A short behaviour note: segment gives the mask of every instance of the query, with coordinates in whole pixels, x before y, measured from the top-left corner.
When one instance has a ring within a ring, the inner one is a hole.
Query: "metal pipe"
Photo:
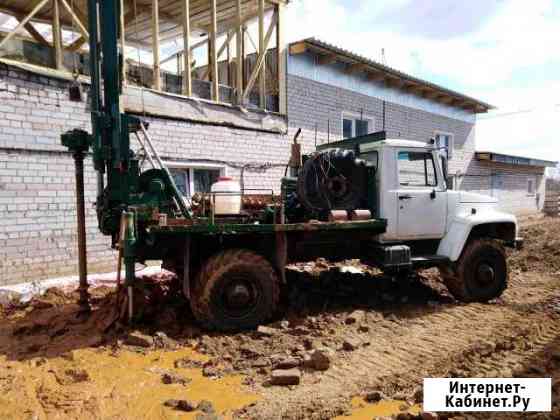
[[[84,193],[84,152],[80,150],[74,153],[75,168],[76,188],[77,227],[78,239],[79,276],[79,304],[82,311],[90,311],[87,275],[87,263],[86,240],[85,212]]]
[[[132,322],[134,313],[133,310],[133,289],[135,281],[135,266],[136,258],[135,251],[136,239],[135,218],[135,214],[132,212],[124,212],[124,228],[125,226],[123,245],[123,250],[125,266],[125,286],[127,287],[128,299],[128,306],[129,322]]]
[[[98,125],[98,119],[100,111],[99,55],[98,50],[98,9],[96,0],[88,0],[88,14],[90,61],[91,87],[90,86],[91,108],[91,119],[93,138],[94,160],[94,165],[97,172],[97,205],[101,205],[104,189],[104,173],[105,169],[103,160],[98,159],[102,148],[100,131]]]

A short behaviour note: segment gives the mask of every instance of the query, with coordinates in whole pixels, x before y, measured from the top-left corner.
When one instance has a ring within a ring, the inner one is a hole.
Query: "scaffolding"
[[[287,49],[284,37],[284,11],[287,0],[120,0],[121,24],[120,49],[129,60],[123,60],[123,79],[127,84],[127,62],[133,61],[127,51],[129,47],[151,55],[151,69],[150,88],[156,91],[162,91],[163,67],[166,63],[176,62],[175,74],[180,82],[180,94],[190,97],[195,95],[194,82],[206,81],[209,85],[209,99],[215,102],[223,102],[219,87],[230,87],[232,94],[229,102],[246,107],[254,94],[258,108],[273,110],[286,115],[286,71]],[[61,71],[68,71],[64,65],[64,52],[86,53],[89,39],[87,20],[87,0],[5,0],[0,7],[0,11],[16,19],[17,25],[0,39],[0,57],[12,38],[25,31],[37,44],[54,49],[54,67]],[[207,51],[207,64],[202,71],[195,67],[194,53],[199,49]],[[173,41],[182,47],[169,56],[162,58],[162,45]],[[266,97],[272,94],[278,97],[276,106],[271,107]],[[65,41],[62,35],[63,30],[73,32],[72,41]],[[39,24],[48,24],[51,29],[47,35],[38,29]],[[258,38],[256,44],[251,36],[250,26],[257,29]],[[227,69],[226,76],[221,75],[219,70],[224,63]],[[138,67],[145,67],[139,58],[136,63]],[[274,61],[274,65],[267,65],[267,61]]]

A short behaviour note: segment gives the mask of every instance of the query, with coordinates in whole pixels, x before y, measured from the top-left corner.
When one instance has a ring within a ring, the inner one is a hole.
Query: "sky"
[[[315,37],[381,62],[381,52],[384,48],[386,64],[399,70],[468,95],[496,106],[498,110],[479,115],[476,129],[477,149],[551,160],[560,161],[560,0],[302,0],[292,0],[287,11],[287,34],[290,42],[309,37]]]

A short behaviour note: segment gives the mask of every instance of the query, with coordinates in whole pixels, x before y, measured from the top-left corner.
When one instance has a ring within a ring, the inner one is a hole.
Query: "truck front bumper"
[[[520,237],[518,237],[513,243],[513,248],[517,249],[515,250],[519,250],[523,249],[524,241],[524,239]]]

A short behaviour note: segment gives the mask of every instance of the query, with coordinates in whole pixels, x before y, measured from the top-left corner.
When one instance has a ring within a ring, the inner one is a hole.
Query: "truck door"
[[[409,239],[438,239],[444,237],[447,214],[447,195],[443,181],[437,178],[441,176],[437,169],[433,153],[423,150],[397,150],[398,188],[396,192],[397,218],[397,235],[400,240]]]

